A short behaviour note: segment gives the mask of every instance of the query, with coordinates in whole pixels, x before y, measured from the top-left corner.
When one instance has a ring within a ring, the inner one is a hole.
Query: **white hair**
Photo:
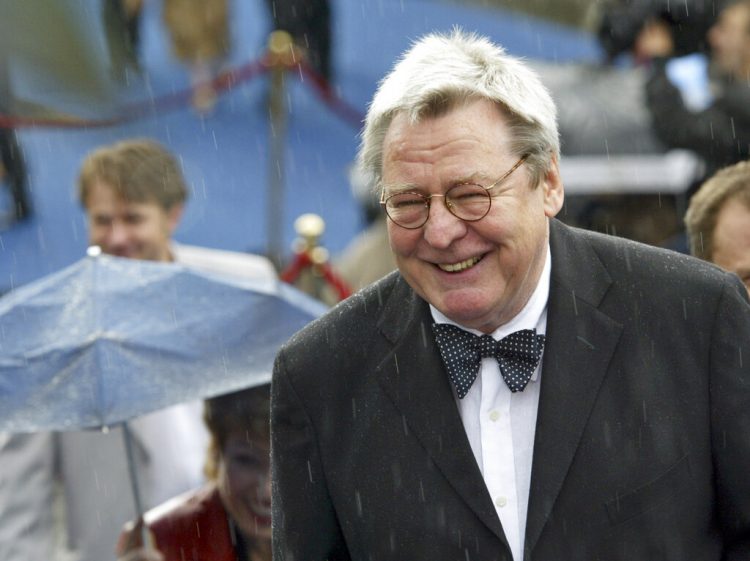
[[[382,177],[383,140],[393,119],[397,114],[405,113],[414,124],[425,118],[444,114],[461,102],[472,99],[486,99],[495,103],[505,112],[512,135],[511,148],[517,155],[528,154],[527,164],[535,184],[543,177],[553,157],[558,158],[560,149],[554,101],[536,74],[518,59],[507,54],[503,48],[484,37],[455,28],[450,34],[431,33],[416,41],[381,82],[368,110],[362,135],[358,158],[359,164],[379,187]]]

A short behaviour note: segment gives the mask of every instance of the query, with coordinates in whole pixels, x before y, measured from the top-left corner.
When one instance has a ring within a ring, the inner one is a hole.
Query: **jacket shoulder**
[[[572,228],[567,228],[574,243],[591,248],[594,254],[608,272],[615,285],[626,285],[631,288],[649,288],[657,297],[667,293],[678,294],[697,294],[711,292],[718,294],[727,283],[735,284],[731,275],[712,264],[692,256],[626,239],[605,234]]]
[[[398,272],[394,271],[385,277],[355,293],[335,306],[322,316],[314,320],[298,332],[282,347],[282,351],[296,352],[303,349],[310,352],[322,344],[329,349],[332,343],[341,338],[356,339],[372,332],[376,327],[381,315],[394,291],[406,284]]]

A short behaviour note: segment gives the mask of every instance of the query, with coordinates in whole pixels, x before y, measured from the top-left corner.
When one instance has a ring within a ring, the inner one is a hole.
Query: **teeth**
[[[480,259],[479,257],[473,257],[459,263],[451,264],[438,264],[438,267],[442,270],[448,272],[457,272],[465,270],[475,265]]]

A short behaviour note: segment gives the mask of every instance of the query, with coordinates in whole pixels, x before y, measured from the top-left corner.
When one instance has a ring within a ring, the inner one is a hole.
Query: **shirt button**
[[[496,410],[492,410],[489,414],[489,417],[492,422],[496,422],[500,417],[500,412]]]
[[[496,506],[501,508],[507,505],[507,498],[503,496],[500,496],[495,499],[495,502]]]

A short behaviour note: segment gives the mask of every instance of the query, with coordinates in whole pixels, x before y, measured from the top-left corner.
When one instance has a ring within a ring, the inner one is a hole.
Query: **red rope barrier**
[[[291,284],[296,280],[304,269],[312,265],[313,263],[307,252],[303,252],[299,253],[296,253],[293,260],[279,275],[280,279],[285,282]]]
[[[337,114],[345,121],[354,127],[358,130],[362,125],[364,121],[364,117],[363,113],[338,95],[324,77],[313,69],[306,61],[302,60],[298,65],[300,71],[300,75],[309,79],[309,83],[313,86],[315,92],[318,96],[333,112]]]
[[[136,120],[154,113],[178,109],[189,103],[194,90],[190,88],[157,97],[151,100],[126,105],[118,115],[109,118],[95,119],[72,117],[18,117],[0,113],[0,128],[46,127],[51,128],[100,128],[113,126]],[[292,64],[286,67],[290,70],[295,69],[294,74],[312,87],[315,94],[336,114],[353,127],[360,129],[365,116],[356,108],[336,93],[334,88],[302,59]],[[209,83],[218,94],[228,90],[239,84],[247,82],[268,71],[272,65],[267,56],[222,73]]]
[[[153,99],[126,105],[117,116],[100,119],[91,119],[72,117],[15,117],[0,113],[0,128],[10,128],[35,127],[41,126],[52,128],[99,128],[113,126],[136,120],[154,113],[178,109],[189,104],[194,89],[190,88],[163,95]],[[249,81],[268,70],[269,65],[265,57],[258,60],[247,63],[237,68],[224,72],[209,82],[217,94],[227,90],[238,84]]]
[[[335,273],[328,262],[320,263],[315,263],[307,251],[303,251],[295,254],[293,261],[279,274],[281,280],[292,285],[305,269],[312,269],[321,274],[324,280],[335,292],[340,301],[351,295],[351,290],[347,284]]]

